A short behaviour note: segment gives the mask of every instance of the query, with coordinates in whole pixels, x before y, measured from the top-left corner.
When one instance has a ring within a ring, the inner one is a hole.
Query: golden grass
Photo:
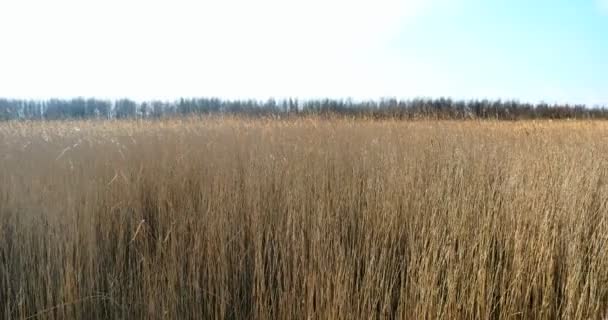
[[[244,120],[231,117],[151,122],[42,122],[0,124],[0,317],[11,319],[362,319],[379,318],[417,319],[442,318],[521,319],[540,318],[601,319],[608,310],[608,122],[492,122],[324,120],[311,118],[292,120]]]

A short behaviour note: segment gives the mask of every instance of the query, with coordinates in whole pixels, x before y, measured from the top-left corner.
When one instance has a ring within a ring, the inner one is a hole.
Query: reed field
[[[0,319],[604,319],[608,314],[608,121],[409,121],[303,117],[290,119],[254,119],[215,117],[165,120],[0,122]]]

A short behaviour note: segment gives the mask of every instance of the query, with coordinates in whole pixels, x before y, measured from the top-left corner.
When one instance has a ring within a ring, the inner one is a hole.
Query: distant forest
[[[588,108],[584,105],[532,104],[515,101],[467,100],[453,100],[448,98],[399,100],[395,99],[385,99],[370,101],[337,100],[333,99],[304,100],[291,99],[259,101],[255,100],[225,100],[214,98],[198,98],[180,99],[172,102],[160,101],[137,102],[127,99],[111,101],[98,99],[76,98],[72,99],[53,99],[41,101],[12,99],[0,99],[0,121],[15,120],[107,119],[121,119],[136,118],[141,119],[218,114],[256,117],[308,115],[361,117],[381,119],[416,119],[420,118],[441,119],[487,119],[510,120],[539,119],[608,119],[608,110],[603,107]]]

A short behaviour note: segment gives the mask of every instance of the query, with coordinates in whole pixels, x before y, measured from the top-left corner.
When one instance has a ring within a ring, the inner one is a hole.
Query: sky
[[[180,97],[218,97],[230,99],[307,98],[348,98],[359,99],[433,97],[511,99],[530,102],[608,104],[608,0],[222,0],[0,0],[0,97],[41,99],[53,97],[94,97],[114,99],[125,97],[139,100],[160,99],[170,100]]]

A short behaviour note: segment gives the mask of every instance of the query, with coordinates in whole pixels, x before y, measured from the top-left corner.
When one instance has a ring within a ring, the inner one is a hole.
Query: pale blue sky
[[[608,0],[493,0],[207,0],[1,0],[0,5],[0,96],[30,98],[89,96],[112,98],[127,97],[138,99],[171,99],[183,96],[215,96],[229,98],[314,97],[352,97],[358,99],[386,97],[409,98],[414,97],[495,98],[608,105]]]
[[[447,10],[437,10],[428,13],[417,21],[414,28],[405,28],[393,44],[408,59],[421,59],[434,67],[434,71],[448,78],[440,85],[448,95],[513,97],[528,100],[567,101],[593,103],[608,103],[608,0],[603,8],[601,2],[578,0],[499,0],[495,1],[465,0]]]

